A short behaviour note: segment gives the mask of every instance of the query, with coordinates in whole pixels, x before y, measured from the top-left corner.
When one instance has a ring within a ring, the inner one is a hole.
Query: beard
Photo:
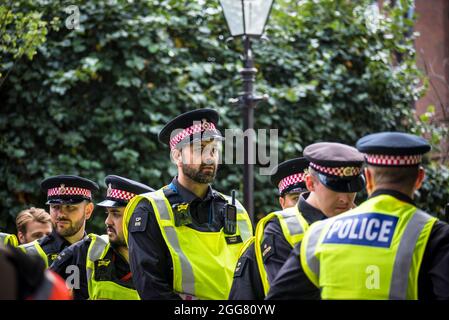
[[[210,183],[214,181],[216,175],[217,167],[216,165],[207,165],[203,164],[197,169],[194,168],[187,164],[182,163],[182,170],[184,174],[192,180],[198,183],[205,184],[206,184]],[[213,170],[212,171],[204,172],[203,169],[205,167],[210,167],[208,166],[213,166]]]
[[[66,219],[62,220],[58,220],[55,222],[61,221],[65,221],[69,224],[61,226],[57,222],[55,228],[58,234],[63,237],[69,237],[74,235],[79,232],[84,225],[85,220],[85,216],[82,217],[82,218],[76,221],[71,221]]]
[[[123,235],[119,236],[116,231],[113,227],[108,226],[107,232],[108,231],[109,231],[108,235],[109,241],[113,247],[118,247],[125,246],[126,248],[126,243],[124,238]]]
[[[126,247],[126,243],[124,239],[121,239],[117,237],[117,238],[113,240],[110,237],[109,240],[112,246],[116,248],[121,247]]]

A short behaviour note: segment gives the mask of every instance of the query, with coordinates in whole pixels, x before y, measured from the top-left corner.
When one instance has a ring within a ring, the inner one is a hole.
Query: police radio
[[[237,209],[235,205],[235,190],[232,190],[232,199],[231,204],[227,203],[224,208],[225,212],[224,219],[224,233],[227,234],[234,234],[236,233],[237,213]]]

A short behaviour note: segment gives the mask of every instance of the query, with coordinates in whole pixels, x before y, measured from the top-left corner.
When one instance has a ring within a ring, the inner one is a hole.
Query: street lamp
[[[244,45],[243,67],[240,71],[243,81],[243,92],[238,99],[231,99],[231,102],[237,102],[242,106],[243,116],[243,129],[246,133],[248,129],[252,130],[254,126],[254,109],[259,101],[268,99],[268,95],[260,96],[254,95],[254,87],[255,77],[257,70],[254,66],[253,57],[251,47],[251,38],[260,38],[264,31],[273,4],[273,0],[220,0],[226,21],[232,37],[242,37]],[[254,148],[253,135],[249,134],[245,136],[244,147],[244,205],[249,214],[254,226],[254,203],[253,199],[254,181],[254,168],[253,164],[254,156]]]

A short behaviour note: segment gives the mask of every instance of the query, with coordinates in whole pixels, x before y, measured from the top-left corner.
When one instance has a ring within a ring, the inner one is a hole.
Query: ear
[[[18,237],[20,244],[25,244],[26,241],[25,236],[21,231],[18,231]]]
[[[284,209],[285,200],[284,197],[280,196],[279,198],[279,202],[282,209]]]
[[[424,168],[420,166],[419,168],[418,175],[418,176],[415,182],[414,189],[414,190],[418,190],[422,185],[423,182],[425,178],[425,172]]]
[[[172,150],[171,151],[171,159],[174,164],[176,164],[177,167],[180,167],[182,163],[182,151],[180,149],[176,149],[176,148]]]
[[[91,202],[89,202],[85,207],[85,212],[86,220],[90,219],[91,216],[93,212],[94,208],[94,204]]]
[[[375,184],[373,175],[368,167],[366,167],[364,168],[364,172],[366,183],[366,188],[368,195],[372,194],[374,192],[375,188]]]
[[[307,174],[305,178],[306,186],[309,192],[315,191],[315,180],[313,176],[311,174]]]

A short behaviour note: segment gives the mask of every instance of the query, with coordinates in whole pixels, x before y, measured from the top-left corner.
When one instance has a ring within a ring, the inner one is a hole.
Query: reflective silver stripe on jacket
[[[89,258],[91,261],[95,261],[99,260],[109,242],[107,241],[102,237],[97,235],[95,240],[91,246],[90,250],[89,251]]]
[[[102,237],[98,235],[96,235],[96,240],[92,243],[89,245],[91,246],[88,251],[89,251],[89,260],[94,261],[95,261],[99,260],[109,242]],[[92,276],[93,270],[89,267],[87,267],[86,270],[88,285],[89,287],[92,280]]]
[[[309,267],[316,276],[319,277],[319,274],[320,268],[318,259],[316,258],[314,254],[318,243],[318,240],[322,232],[322,231],[326,224],[325,222],[317,222],[316,227],[310,235],[308,241],[306,249],[306,257],[307,263]]]
[[[178,238],[173,226],[164,226],[164,230],[166,234],[168,240],[171,246],[177,253],[181,264],[182,280],[182,293],[193,294],[195,293],[195,283],[192,266],[189,261],[180,247]],[[159,212],[160,218],[163,220],[170,220],[170,216],[164,199],[160,194],[153,193],[149,196],[154,199],[156,205]]]
[[[36,247],[36,246],[35,242],[38,240],[36,240],[29,243],[25,244],[21,246],[26,252],[28,254],[40,255]]]
[[[424,227],[432,217],[423,211],[418,209],[413,215],[408,223],[400,241],[399,247],[395,258],[390,289],[389,299],[398,300],[404,300],[407,298],[408,278],[417,241]]]
[[[240,232],[240,234],[243,240],[244,241],[252,236],[252,234],[249,228],[246,220],[237,220],[238,227]]]
[[[170,216],[168,211],[167,210],[165,202],[165,194],[164,196],[163,192],[159,192],[155,191],[148,194],[148,196],[155,200],[156,206],[159,212],[159,214],[162,220],[170,220]]]
[[[304,231],[297,216],[294,212],[288,212],[282,211],[280,212],[284,220],[286,221],[290,235],[292,236],[303,233]]]

